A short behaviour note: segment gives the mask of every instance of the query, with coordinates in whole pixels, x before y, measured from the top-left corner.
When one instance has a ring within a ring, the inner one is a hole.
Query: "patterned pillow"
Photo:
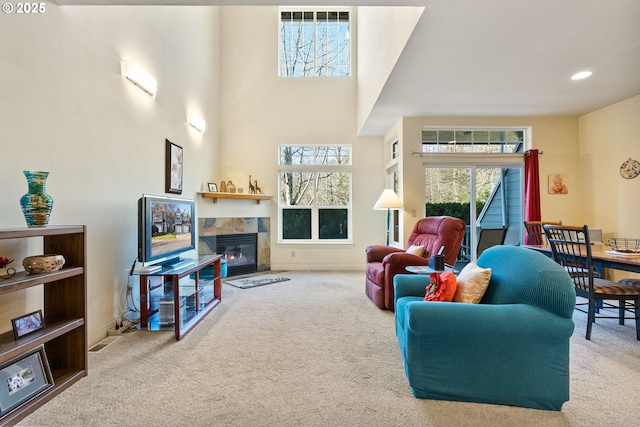
[[[453,301],[458,302],[478,304],[485,293],[490,281],[492,269],[490,268],[482,268],[471,262],[464,267],[457,277],[457,289]]]
[[[457,282],[456,276],[451,271],[445,271],[439,274],[437,273],[431,273],[430,278],[430,282],[427,286],[424,301],[445,301],[449,302],[452,301],[456,292]]]
[[[406,250],[406,254],[407,253],[413,254],[419,256],[423,256],[425,250],[424,246],[414,245],[412,245]]]

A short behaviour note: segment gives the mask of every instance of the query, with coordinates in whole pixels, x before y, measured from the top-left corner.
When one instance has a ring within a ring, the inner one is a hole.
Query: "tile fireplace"
[[[269,218],[200,218],[199,223],[199,240],[198,251],[200,255],[215,254],[221,254],[227,261],[227,276],[234,276],[270,270],[270,227]]]

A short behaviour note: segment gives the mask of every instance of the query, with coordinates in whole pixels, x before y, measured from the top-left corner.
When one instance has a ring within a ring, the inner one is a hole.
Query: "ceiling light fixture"
[[[582,71],[575,74],[570,78],[573,80],[580,80],[588,77],[592,75],[592,72],[590,71]]]
[[[153,97],[156,97],[157,87],[157,80],[149,73],[137,65],[129,63],[126,61],[121,61],[121,73],[129,80]]]

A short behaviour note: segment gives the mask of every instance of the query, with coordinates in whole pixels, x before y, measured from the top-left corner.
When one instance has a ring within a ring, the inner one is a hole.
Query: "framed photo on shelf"
[[[166,192],[169,193],[181,194],[183,186],[183,148],[173,143],[167,139],[166,142],[166,175],[165,179],[166,183]]]
[[[54,385],[53,379],[45,352],[44,347],[40,346],[0,366],[0,418],[32,399]]]
[[[43,328],[42,310],[38,310],[13,319],[11,320],[13,328],[14,337],[16,340],[27,334],[34,332]]]
[[[208,191],[211,192],[218,192],[218,188],[216,183],[208,183]]]

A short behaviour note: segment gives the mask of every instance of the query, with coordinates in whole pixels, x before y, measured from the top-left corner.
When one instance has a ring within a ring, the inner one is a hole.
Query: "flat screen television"
[[[182,253],[195,249],[195,200],[149,195],[143,195],[138,202],[138,261],[145,264],[159,264],[165,266],[169,266],[179,260]]]

